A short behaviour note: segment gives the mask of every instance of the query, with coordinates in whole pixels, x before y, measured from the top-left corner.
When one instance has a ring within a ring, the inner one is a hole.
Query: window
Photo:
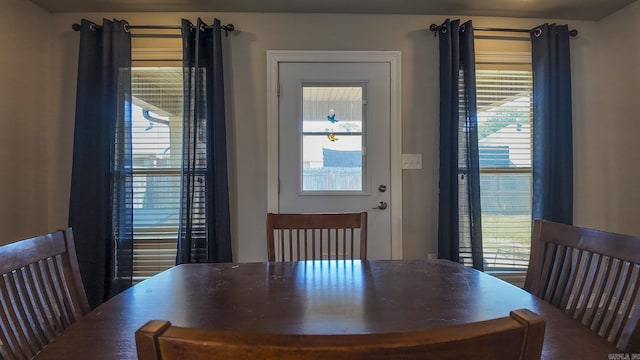
[[[302,119],[302,192],[355,191],[363,191],[363,155],[362,151],[364,142],[363,124],[364,117],[363,110],[365,91],[364,85],[349,84],[337,85],[303,84],[302,89],[303,100]]]
[[[510,271],[525,272],[528,265],[531,233],[531,199],[532,177],[531,161],[532,137],[532,74],[529,53],[521,56],[511,56],[505,62],[504,57],[490,57],[478,55],[477,59],[476,76],[478,114],[478,138],[479,146],[481,207],[484,262],[485,270],[504,272]]]
[[[133,211],[134,231],[133,278],[134,283],[143,280],[175,265],[179,221],[182,149],[182,132],[183,70],[181,66],[134,66],[131,71],[132,83],[132,101],[131,112],[134,207]]]

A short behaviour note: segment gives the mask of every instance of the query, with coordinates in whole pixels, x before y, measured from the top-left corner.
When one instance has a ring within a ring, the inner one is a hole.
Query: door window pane
[[[344,85],[303,85],[302,134],[302,192],[353,191],[363,191],[363,180],[364,168],[363,164],[364,122],[363,100],[364,86]]]

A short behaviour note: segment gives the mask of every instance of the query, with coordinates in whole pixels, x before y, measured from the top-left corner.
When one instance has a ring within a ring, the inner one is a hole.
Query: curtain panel
[[[133,230],[131,159],[131,134],[130,127],[131,81],[130,77],[131,55],[131,36],[125,28],[126,21],[111,21],[105,19],[100,27],[86,19],[81,22],[72,171],[69,216],[69,226],[73,228],[79,266],[89,302],[93,308],[131,285]]]
[[[200,18],[195,26],[189,21],[182,19],[182,27],[184,78],[183,162],[182,167],[181,200],[181,216],[178,243],[177,264],[205,262],[232,262],[227,167],[225,111],[221,24],[217,18],[211,26],[207,26]]]
[[[573,217],[573,161],[572,114],[569,30],[567,25],[544,24],[531,30],[533,82],[533,175],[533,202],[532,215],[534,219],[543,219],[572,225]]]
[[[480,183],[476,95],[474,38],[472,21],[460,25],[460,21],[447,19],[439,30],[440,72],[440,168],[439,191],[438,251],[438,257],[455,261],[483,271],[482,238],[480,196]]]

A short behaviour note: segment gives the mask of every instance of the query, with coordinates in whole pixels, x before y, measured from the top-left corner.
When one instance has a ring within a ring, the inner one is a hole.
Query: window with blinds
[[[484,267],[486,271],[509,271],[524,272],[528,266],[531,232],[531,199],[532,177],[531,161],[532,137],[532,74],[530,64],[530,57],[522,57],[527,60],[523,63],[482,62],[477,64],[476,75],[479,139],[481,207],[482,215]]]
[[[134,195],[133,213],[134,223],[133,279],[134,283],[143,280],[175,265],[180,207],[180,172],[182,157],[182,102],[183,96],[182,67],[133,67],[131,72],[132,80],[132,104],[131,108],[132,126],[133,189]]]

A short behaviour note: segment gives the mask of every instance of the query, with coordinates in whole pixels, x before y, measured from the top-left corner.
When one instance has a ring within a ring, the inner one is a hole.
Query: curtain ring
[[[97,30],[97,26],[93,23],[92,22],[89,26],[89,27],[91,31],[95,31]]]
[[[205,25],[203,22],[201,25],[200,23],[199,30],[202,32],[206,31],[205,30]]]
[[[466,27],[464,24],[460,26],[460,32],[464,33],[466,29]]]
[[[123,28],[126,33],[130,33],[130,27],[128,23],[124,23]]]
[[[448,30],[446,26],[442,27],[441,28],[441,33],[443,34],[447,33]]]
[[[536,37],[540,37],[542,34],[542,29],[540,28],[536,28],[534,31],[534,36]]]

